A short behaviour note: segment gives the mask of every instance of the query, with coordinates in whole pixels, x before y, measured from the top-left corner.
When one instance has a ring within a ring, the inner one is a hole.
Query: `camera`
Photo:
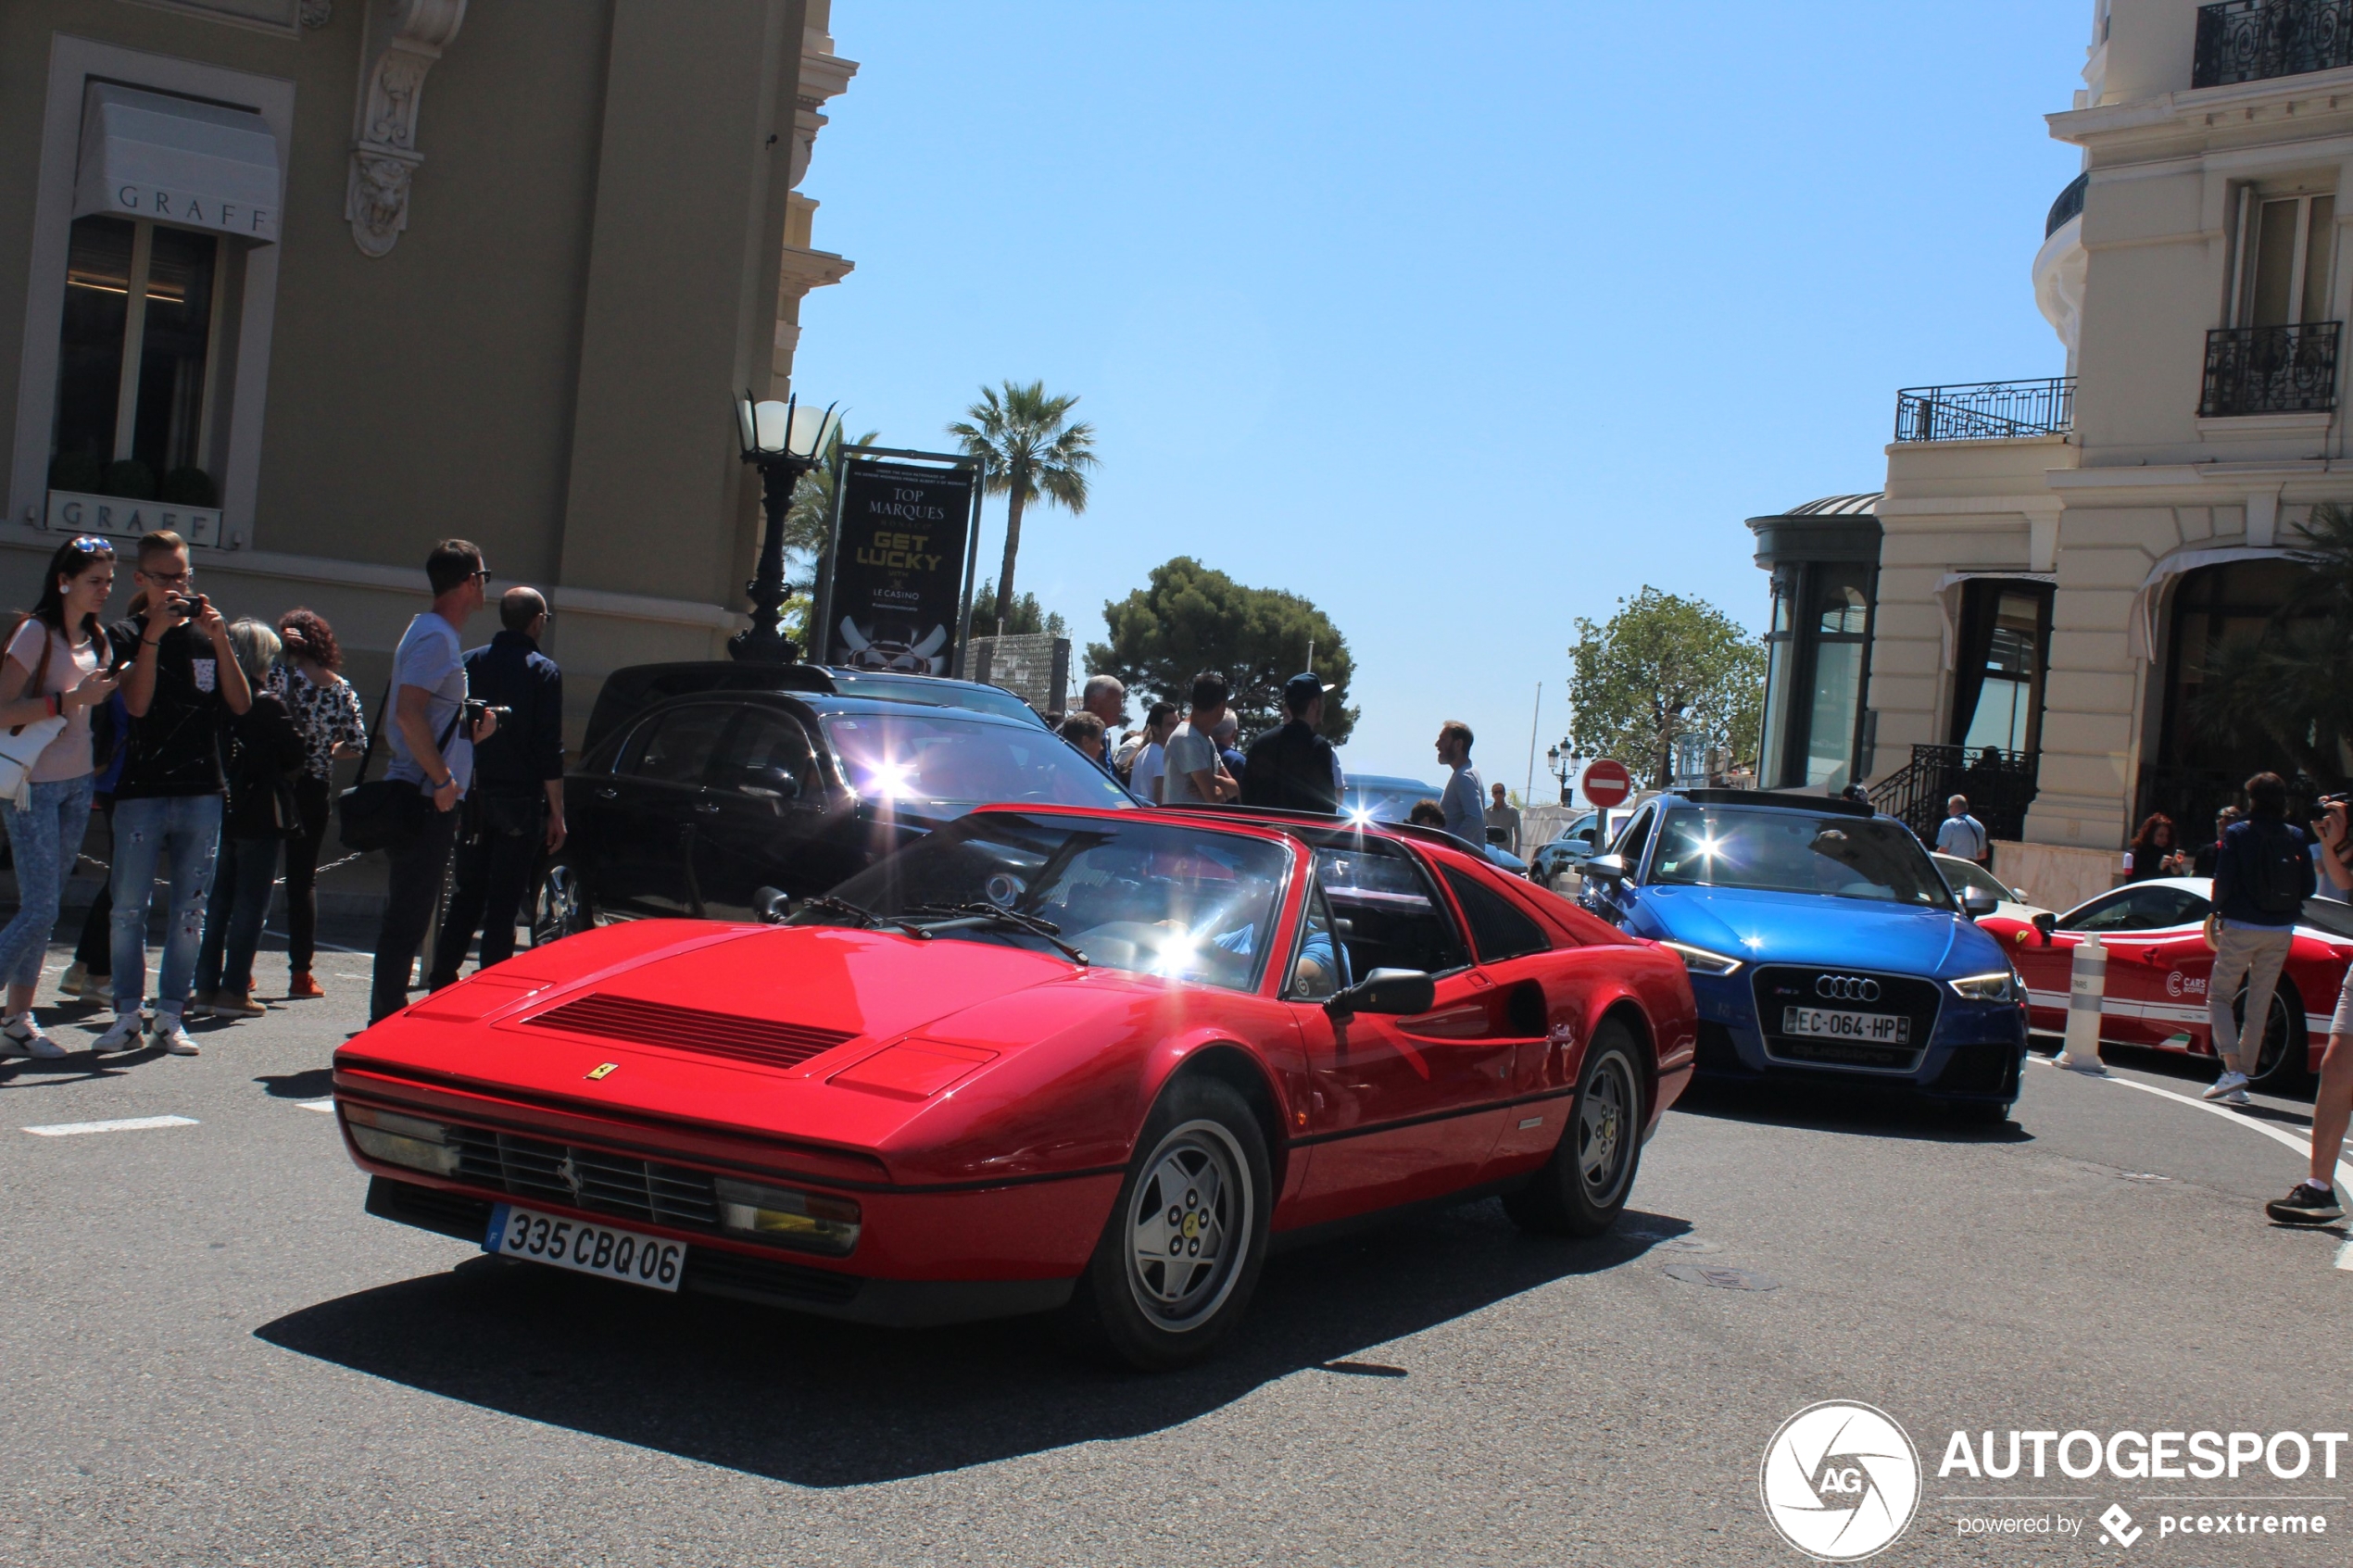
[[[188,621],[192,621],[202,614],[208,604],[207,596],[201,594],[191,595],[172,594],[166,596],[165,603],[171,612]]]
[[[462,722],[470,734],[485,715],[494,715],[502,725],[513,716],[510,707],[489,704],[481,700],[469,697],[462,700]]]

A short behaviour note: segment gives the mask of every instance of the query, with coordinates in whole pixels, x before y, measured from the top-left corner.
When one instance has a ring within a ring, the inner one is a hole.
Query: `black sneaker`
[[[2337,1199],[2334,1187],[2320,1189],[2300,1182],[2288,1195],[2266,1204],[2266,1212],[2273,1222],[2288,1224],[2320,1224],[2344,1218],[2345,1210]]]

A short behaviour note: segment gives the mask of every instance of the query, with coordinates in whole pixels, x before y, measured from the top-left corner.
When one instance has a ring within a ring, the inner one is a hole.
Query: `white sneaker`
[[[178,1016],[167,1013],[157,1012],[150,1036],[152,1042],[169,1054],[192,1057],[201,1054],[199,1047],[185,1032]]]
[[[2233,1091],[2222,1098],[2221,1103],[2233,1107],[2249,1107],[2254,1103],[2246,1090],[2242,1088]]]
[[[68,1055],[65,1049],[41,1029],[30,1010],[0,1023],[0,1043],[12,1053],[43,1060],[55,1060]]]
[[[119,1013],[114,1024],[94,1043],[91,1048],[94,1054],[106,1054],[130,1051],[138,1048],[145,1031],[143,1015],[135,1009],[130,1011]]]
[[[2218,1078],[2213,1085],[2203,1093],[2203,1098],[2208,1100],[2221,1100],[2235,1092],[2243,1092],[2249,1081],[2244,1073],[2226,1070]]]

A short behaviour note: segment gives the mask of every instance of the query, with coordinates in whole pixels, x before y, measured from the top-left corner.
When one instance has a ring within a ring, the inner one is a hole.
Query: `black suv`
[[[820,893],[904,842],[985,803],[1010,801],[1117,808],[1137,804],[1107,773],[1043,726],[1013,694],[970,683],[784,666],[707,663],[629,667],[609,676],[591,718],[581,759],[564,781],[570,840],[542,872],[533,909],[534,941],[545,943],[604,919],[662,916],[746,920],[757,918],[755,892],[768,886],[797,897]]]

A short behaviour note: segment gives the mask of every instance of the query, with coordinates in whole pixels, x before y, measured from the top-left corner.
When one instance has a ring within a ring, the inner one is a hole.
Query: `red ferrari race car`
[[[2212,955],[2202,930],[2211,906],[2209,878],[2160,878],[2135,883],[2095,897],[2063,913],[2032,922],[1994,915],[1978,922],[2007,945],[2029,992],[2031,1028],[2041,1033],[2064,1034],[2075,951],[2086,935],[2097,935],[2108,952],[2099,1033],[2103,1043],[2213,1056],[2208,1007]],[[2353,956],[2353,907],[2330,899],[2308,898],[2264,1029],[2254,1084],[2276,1090],[2318,1071],[2340,985]],[[2232,999],[2240,1028],[2246,1029],[2244,989]]]
[[[1255,813],[988,807],[940,829],[768,925],[653,920],[596,929],[525,954],[409,1007],[336,1051],[333,1097],[351,1156],[371,1176],[370,1212],[480,1244],[488,1251],[661,1290],[699,1289],[831,1316],[907,1325],[1065,1309],[1101,1348],[1140,1368],[1174,1367],[1207,1352],[1243,1311],[1268,1248],[1407,1204],[1499,1194],[1522,1226],[1580,1236],[1611,1227],[1629,1198],[1642,1142],[1690,1076],[1696,1018],[1682,963],[1421,830]]]

